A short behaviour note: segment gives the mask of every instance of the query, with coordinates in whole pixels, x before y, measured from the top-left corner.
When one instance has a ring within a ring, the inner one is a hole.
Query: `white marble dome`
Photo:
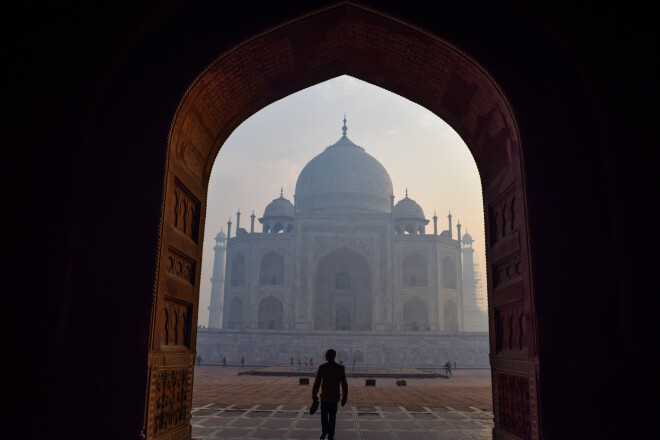
[[[393,209],[393,217],[396,219],[402,218],[406,218],[425,219],[423,210],[419,204],[415,200],[411,199],[406,195],[406,197],[398,202]]]
[[[338,142],[328,147],[305,166],[298,177],[295,194],[298,213],[333,210],[365,211],[389,213],[391,209],[391,197],[393,190],[391,178],[382,164],[362,148],[354,144],[346,135],[346,128],[344,124],[344,134]]]
[[[264,213],[263,218],[274,217],[294,217],[294,207],[292,203],[281,194],[279,198],[275,199],[270,203],[266,207]]]

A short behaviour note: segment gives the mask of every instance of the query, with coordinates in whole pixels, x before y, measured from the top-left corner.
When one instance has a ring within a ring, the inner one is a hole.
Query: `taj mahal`
[[[217,233],[208,328],[198,328],[197,351],[207,362],[219,362],[224,356],[230,363],[243,359],[251,363],[275,364],[310,358],[321,360],[326,349],[335,347],[339,359],[350,364],[443,364],[448,358],[463,366],[488,366],[488,325],[486,313],[479,307],[472,237],[467,233],[462,235],[460,222],[453,227],[451,212],[447,217],[446,228],[439,232],[438,217],[434,214],[431,227],[421,206],[407,195],[396,203],[390,175],[379,161],[349,139],[345,117],[341,138],[308,162],[298,177],[292,202],[282,193],[266,206],[262,217],[250,216],[249,230],[241,226],[241,214],[237,212],[234,236],[230,219],[226,232]],[[255,219],[261,226],[261,232],[255,232]]]

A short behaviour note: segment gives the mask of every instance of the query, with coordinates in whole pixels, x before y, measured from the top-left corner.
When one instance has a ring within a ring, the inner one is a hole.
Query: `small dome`
[[[226,235],[222,230],[216,235],[215,240],[219,241],[220,240],[226,240]]]
[[[398,202],[393,209],[393,215],[395,219],[400,218],[418,218],[425,219],[424,215],[423,210],[419,204],[415,201],[411,199],[406,195],[406,197]]]
[[[294,207],[292,203],[281,194],[279,198],[275,199],[270,203],[266,206],[264,213],[263,218],[272,217],[294,217]]]
[[[463,236],[462,239],[463,242],[466,243],[473,243],[474,241],[469,233],[466,232]]]

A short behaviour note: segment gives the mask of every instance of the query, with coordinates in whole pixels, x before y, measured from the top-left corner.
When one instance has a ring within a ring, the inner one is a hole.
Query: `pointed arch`
[[[228,319],[227,328],[232,329],[239,329],[243,328],[243,302],[240,298],[236,297],[232,299],[230,305]]]
[[[230,287],[237,287],[245,285],[245,273],[246,269],[245,258],[240,253],[233,258],[231,266],[230,275]]]
[[[372,330],[372,269],[365,257],[353,250],[343,246],[323,256],[316,265],[315,278],[314,311],[314,328],[318,330],[335,330],[337,326],[337,311],[341,308],[345,309],[350,317],[350,330]]]
[[[428,285],[427,264],[426,258],[418,253],[413,253],[406,256],[403,261],[402,268],[402,281],[404,287],[425,287]]]
[[[449,289],[457,289],[457,268],[455,260],[451,257],[448,256],[443,259],[442,266],[442,275],[443,279],[442,286]]]
[[[270,295],[262,300],[259,305],[258,314],[258,329],[283,329],[283,305],[281,301],[274,296]]]
[[[406,302],[403,308],[403,324],[404,330],[413,331],[428,331],[428,308],[426,303],[422,300],[418,298],[412,298]]]
[[[463,138],[474,156],[482,180],[486,218],[490,229],[488,253],[493,262],[504,247],[497,245],[505,241],[513,246],[525,263],[522,299],[527,321],[525,340],[529,347],[527,362],[538,361],[537,324],[531,287],[531,262],[529,250],[522,152],[517,124],[507,98],[485,69],[450,43],[400,20],[348,2],[300,17],[249,39],[223,54],[199,75],[183,97],[172,122],[168,142],[163,209],[160,225],[173,225],[175,213],[171,209],[175,177],[194,190],[197,200],[204,199],[213,161],[224,141],[239,124],[261,108],[303,88],[342,74],[348,74],[408,98],[447,121]],[[495,225],[501,201],[513,198],[520,201],[515,225],[511,214],[505,231]],[[423,69],[408,56],[393,58],[391,41],[403,41],[405,46],[430,55]],[[318,47],[328,47],[324,51],[301,50],[299,35],[312,35]],[[166,227],[160,229],[160,251],[179,239]],[[335,38],[329,27],[331,22],[332,29],[344,29],[356,38]],[[527,427],[538,422],[536,406],[525,415]],[[184,298],[197,297],[192,292],[168,292]],[[164,294],[155,289],[153,303],[157,304]],[[152,332],[162,327],[161,317],[152,326]],[[375,38],[358,38],[367,29]],[[202,250],[200,245],[193,256],[201,261]],[[518,233],[516,241],[509,238],[512,228]],[[495,316],[497,306],[489,304],[491,316]],[[537,386],[537,378],[530,374],[527,379]],[[494,362],[494,375],[503,370]],[[156,274],[160,279],[164,276],[157,265]],[[367,61],[362,55],[367,52],[371,55]],[[498,359],[498,352],[492,354],[494,361]],[[204,225],[199,225],[202,238]],[[496,420],[496,429],[502,428]]]
[[[264,255],[261,259],[259,273],[259,285],[284,285],[285,262],[284,258],[279,252],[271,251]]]
[[[454,300],[450,299],[444,303],[444,327],[446,331],[450,331],[452,332],[459,331],[458,308]]]

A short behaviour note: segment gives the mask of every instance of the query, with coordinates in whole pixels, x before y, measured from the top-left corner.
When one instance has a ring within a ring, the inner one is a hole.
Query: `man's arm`
[[[344,367],[340,368],[340,382],[342,390],[342,394],[341,405],[344,406],[347,400],[348,390],[348,388]]]
[[[312,396],[314,400],[316,400],[318,391],[319,391],[322,379],[321,374],[321,367],[319,367],[317,371],[315,379],[312,390]]]

